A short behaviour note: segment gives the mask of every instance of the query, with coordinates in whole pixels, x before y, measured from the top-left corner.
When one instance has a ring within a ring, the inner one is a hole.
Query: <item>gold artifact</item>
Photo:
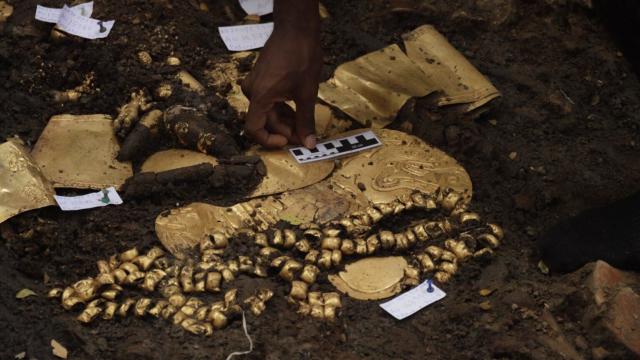
[[[85,76],[83,83],[76,87],[72,89],[65,91],[59,91],[55,90],[51,92],[52,97],[54,102],[58,103],[75,102],[79,100],[82,95],[88,93],[91,89],[91,85],[95,75],[93,71]]]
[[[334,163],[330,161],[326,161],[314,163],[300,164],[292,157],[288,150],[256,150],[248,153],[251,155],[259,155],[264,163],[268,173],[257,187],[248,197],[256,197],[282,193],[286,191],[290,191],[306,187],[319,182],[329,176],[334,168]]]
[[[462,193],[461,198],[465,203],[471,199],[472,185],[467,172],[454,160],[441,151],[426,144],[416,137],[394,130],[378,129],[376,133],[386,146],[364,152],[342,159],[340,168],[333,171],[330,177],[316,184],[293,191],[288,191],[280,196],[252,200],[226,208],[207,204],[195,203],[159,216],[156,221],[156,232],[163,245],[177,256],[198,244],[203,237],[216,231],[230,235],[242,228],[264,229],[282,220],[295,225],[306,223],[326,223],[339,217],[343,214],[366,209],[370,205],[390,202],[397,197],[410,194],[416,190],[426,193],[434,193],[439,187],[452,188]],[[300,166],[287,154],[276,152],[261,152],[268,174],[259,189],[271,194],[277,186],[283,191],[317,181],[331,173],[334,162],[323,162]],[[290,166],[298,176],[291,176]],[[302,169],[309,169],[306,175]],[[280,187],[279,183],[288,185]]]
[[[113,122],[113,129],[117,136],[122,139],[126,137],[137,122],[141,113],[150,109],[150,100],[146,95],[143,90],[139,90],[132,93],[130,101],[121,107],[117,116]]]
[[[185,70],[181,70],[177,75],[177,79],[188,89],[200,94],[204,94],[205,90],[204,86],[189,73]]]
[[[52,182],[54,187],[102,189],[112,186],[119,188],[133,173],[130,163],[116,162],[119,146],[113,131],[111,118],[106,115],[59,115],[51,118],[35,146],[32,152],[32,156],[41,169],[45,177]]]
[[[13,6],[12,6],[8,4],[4,1],[0,1],[0,23],[4,23],[13,13]]]
[[[464,110],[468,112],[476,109],[486,104],[492,100],[500,96],[499,92],[484,75],[483,75],[432,26],[424,25],[403,36],[407,54],[429,77],[431,82],[437,85],[438,89],[445,94],[438,98],[438,104],[442,106],[456,104],[466,104]]]
[[[458,104],[464,104],[463,110],[467,112],[477,109],[500,96],[498,90],[460,53],[432,26],[425,25],[403,36],[406,53],[395,44],[339,66],[330,80],[320,85],[319,97],[328,104],[338,108],[365,126],[381,128],[391,123],[400,109],[409,98],[425,96],[436,91],[444,93],[436,99],[439,106]]]
[[[400,108],[412,97],[423,97],[436,90],[435,84],[429,81],[429,77],[401,50],[399,46],[394,44],[339,66],[330,80],[324,83],[320,84],[319,97],[328,104],[338,108],[362,124],[369,127],[380,128],[384,127],[393,121]]]
[[[0,224],[10,218],[23,212],[56,204],[55,200],[52,196],[56,193],[47,179],[46,179],[26,148],[21,145],[17,140],[11,140],[0,145]]]
[[[462,201],[463,195],[452,190],[436,190],[432,193],[414,192],[386,203],[370,205],[366,210],[356,211],[324,224],[289,225],[280,229],[251,226],[231,238],[221,232],[214,232],[198,242],[197,255],[182,260],[167,258],[161,249],[153,248],[142,255],[136,248],[98,262],[98,276],[79,281],[63,290],[53,289],[48,296],[59,298],[66,310],[86,304],[78,320],[88,323],[102,314],[104,319],[112,318],[103,305],[112,302],[120,305],[109,305],[109,312],[124,316],[128,315],[161,317],[195,334],[211,335],[214,329],[223,329],[245,309],[258,316],[266,310],[266,303],[273,295],[273,290],[263,289],[239,303],[237,289],[228,290],[220,299],[221,286],[230,286],[241,272],[250,276],[267,276],[266,271],[256,271],[261,266],[271,267],[281,281],[291,284],[288,301],[298,308],[298,314],[334,322],[342,305],[339,294],[312,291],[318,277],[339,266],[345,256],[364,259],[350,264],[336,275],[328,274],[330,280],[338,289],[357,299],[379,299],[393,295],[407,286],[415,286],[425,277],[430,277],[441,283],[447,282],[458,272],[462,264],[499,245],[496,241],[504,232],[494,224],[483,224],[478,220],[468,224],[462,222],[467,204]],[[226,248],[232,241],[241,241],[241,237],[262,248],[252,257],[242,255],[232,259],[223,258]],[[403,230],[389,231],[381,227],[384,222],[409,211],[423,212],[424,217],[409,224]],[[118,303],[120,286],[145,290],[147,297],[127,298]],[[209,303],[197,295],[208,292],[219,299]],[[391,257],[369,257],[383,250],[397,254]],[[306,242],[307,254],[298,252],[300,242]],[[402,254],[412,254],[411,265]],[[349,255],[341,250],[351,247]]]
[[[408,265],[404,257],[396,257],[374,258],[366,258],[347,265],[345,267],[345,271],[341,271],[338,275],[330,275],[329,280],[337,289],[353,298],[361,300],[375,300],[387,298],[396,294],[402,291],[402,281],[404,277],[404,270]]]
[[[152,64],[153,60],[149,52],[145,51],[141,51],[137,53],[137,57],[138,59],[142,64],[147,66]]]

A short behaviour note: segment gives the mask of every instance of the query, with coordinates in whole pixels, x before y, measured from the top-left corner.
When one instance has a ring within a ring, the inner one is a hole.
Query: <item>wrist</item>
[[[279,32],[295,32],[309,36],[317,34],[319,37],[320,27],[319,0],[274,0],[274,31]]]

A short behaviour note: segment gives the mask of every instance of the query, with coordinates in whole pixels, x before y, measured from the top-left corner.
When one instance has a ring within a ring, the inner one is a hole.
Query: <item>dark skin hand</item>
[[[312,149],[316,144],[314,111],[322,65],[322,52],[320,42],[320,18],[318,8],[319,0],[274,0],[274,31],[261,52],[255,67],[243,82],[242,87],[243,91],[250,101],[249,109],[245,119],[245,132],[251,139],[267,148],[281,148],[289,144],[303,145]],[[296,106],[295,111],[284,102],[292,100]]]

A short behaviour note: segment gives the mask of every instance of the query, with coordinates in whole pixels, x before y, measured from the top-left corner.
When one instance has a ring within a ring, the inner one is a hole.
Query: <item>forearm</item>
[[[319,0],[274,0],[274,13],[275,31],[293,31],[302,32],[308,35],[319,35],[320,29]]]

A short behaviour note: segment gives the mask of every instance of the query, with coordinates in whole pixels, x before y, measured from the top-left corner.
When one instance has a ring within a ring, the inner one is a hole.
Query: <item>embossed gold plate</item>
[[[439,188],[450,188],[467,195],[467,200],[471,200],[472,186],[470,177],[464,169],[457,161],[438,149],[428,145],[418,138],[399,131],[384,129],[377,129],[376,133],[382,141],[384,146],[360,153],[356,156],[349,157],[342,160],[342,166],[336,170],[330,179],[337,186],[342,188],[356,196],[363,196],[373,203],[385,203],[416,190],[426,193],[433,193]]]
[[[376,300],[388,298],[398,293],[402,290],[401,283],[404,277],[404,271],[408,264],[406,260],[400,256],[393,257],[373,257],[360,260],[345,266],[345,270],[336,275],[329,275],[328,279],[338,290],[353,298],[360,300]]]
[[[176,256],[196,246],[203,237],[216,231],[220,231],[230,235],[240,228],[247,227],[266,228],[281,220],[296,224],[312,222],[326,223],[347,213],[362,209],[373,203],[384,203],[416,190],[431,194],[440,187],[458,190],[466,195],[465,201],[470,201],[472,194],[472,183],[464,168],[453,159],[441,151],[426,144],[418,138],[399,131],[378,129],[376,133],[385,145],[342,159],[342,166],[331,174],[327,179],[297,190],[285,192],[278,196],[255,199],[226,208],[207,204],[193,204],[159,216],[156,221],[156,232],[164,246]],[[315,166],[322,163],[311,163]]]
[[[8,141],[0,145],[0,223],[16,215],[26,211],[57,204],[53,196],[55,192],[52,186],[43,175],[26,148],[14,141]]]
[[[217,166],[218,162],[215,157],[200,152],[181,149],[171,149],[156,153],[147,158],[141,167],[141,172],[162,172],[207,163]]]

